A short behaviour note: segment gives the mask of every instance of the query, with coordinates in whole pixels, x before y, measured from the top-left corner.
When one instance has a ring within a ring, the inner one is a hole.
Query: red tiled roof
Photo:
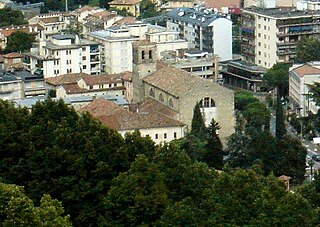
[[[82,12],[91,11],[99,8],[97,7],[92,7],[87,5],[85,6],[84,6],[75,10],[75,12],[82,13]]]
[[[57,86],[57,85],[68,84],[73,84],[77,83],[78,80],[84,76],[89,75],[85,73],[73,73],[71,74],[66,74],[55,77],[47,78],[46,81],[49,84]]]
[[[293,69],[299,77],[304,77],[306,75],[319,75],[320,73],[320,69],[312,66],[308,64],[304,64],[304,65],[298,67],[294,69]]]
[[[110,101],[103,99],[95,99],[94,101],[81,109],[80,112],[87,112],[100,121],[105,125],[116,130],[132,130],[146,128],[171,127],[183,126],[184,124],[179,121],[170,118],[161,114],[148,114],[144,113],[142,114],[134,113],[130,112],[119,106]]]
[[[126,16],[128,17],[125,17],[115,22],[114,25],[122,25],[129,24],[133,24],[137,22],[136,18],[134,17]]]
[[[96,85],[103,84],[115,83],[123,81],[121,79],[120,74],[115,74],[111,75],[107,74],[101,74],[103,75],[98,75],[92,76],[88,75],[82,76],[82,78],[87,85],[90,86]]]
[[[22,58],[23,56],[23,55],[17,52],[12,52],[10,53],[9,53],[5,55],[2,56],[5,58]]]
[[[157,101],[150,98],[148,98],[137,108],[139,112],[150,113],[156,114],[160,114],[160,113],[164,115],[172,118],[176,118],[178,114],[176,111]]]
[[[240,8],[240,0],[206,0],[204,3],[205,6],[211,8],[218,8],[216,9],[221,10],[222,7],[236,8]]]

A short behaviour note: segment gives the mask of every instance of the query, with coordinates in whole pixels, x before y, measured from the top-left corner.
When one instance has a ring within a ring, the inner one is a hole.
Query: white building
[[[191,44],[187,41],[179,37],[179,32],[177,31],[171,30],[167,28],[155,25],[148,25],[148,30],[146,33],[146,39],[151,42],[156,44],[156,49],[157,57],[158,59],[162,59],[162,57],[161,53],[168,51],[175,51],[183,49],[188,49],[190,45]]]
[[[251,8],[247,8],[242,11],[241,38],[241,51],[246,61],[262,66],[266,68],[271,68],[276,62],[292,62],[296,56],[296,47],[299,40],[304,37],[317,37],[320,33],[320,23],[319,19],[320,15],[319,11],[298,10],[294,8],[260,8],[255,7]]]
[[[316,114],[319,108],[316,104],[308,95],[310,95],[310,89],[309,85],[313,85],[315,83],[320,83],[320,63],[307,63],[309,64],[298,65],[294,65],[289,71],[289,97],[292,109],[296,111],[303,117],[308,116],[309,112]]]
[[[15,100],[22,99],[24,96],[23,83],[22,79],[11,75],[0,74],[0,99],[7,100]]]
[[[139,37],[131,36],[129,28],[113,27],[108,28],[110,29],[93,32],[88,34],[87,38],[93,40],[96,42],[100,43],[103,47],[104,52],[103,53],[104,59],[102,67],[106,73],[112,74],[119,73],[126,71],[132,71],[132,43],[137,40],[139,40]]]
[[[167,142],[184,137],[185,133],[185,125],[179,121],[173,119],[160,113],[155,114],[146,112],[137,112],[133,113],[107,100],[101,99],[95,99],[92,103],[82,108],[81,108],[80,112],[88,112],[97,119],[103,124],[108,127],[116,130],[123,136],[128,132],[133,132],[138,129],[143,137],[149,136],[156,144]],[[161,105],[162,110],[165,111],[164,109],[171,111],[168,107],[166,107],[162,104],[158,103],[157,105]]]
[[[191,43],[191,47],[207,51],[210,53],[218,55],[222,61],[232,59],[232,22],[227,16],[213,12],[208,9],[179,8],[171,10],[167,15],[168,19],[167,24],[167,28],[175,31],[179,31],[180,37],[185,39]]]
[[[46,43],[41,47],[44,50],[42,54],[37,51],[27,54],[26,55],[26,66],[32,73],[36,71],[41,71],[45,78],[58,76],[60,75],[72,73],[79,73],[81,72],[93,75],[101,73],[101,65],[100,46],[96,42],[85,39],[81,39],[77,36],[71,35],[63,35],[55,34],[57,35],[48,36],[48,40],[44,42]]]

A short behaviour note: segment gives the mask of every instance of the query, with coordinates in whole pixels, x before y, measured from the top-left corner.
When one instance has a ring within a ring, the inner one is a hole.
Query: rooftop
[[[224,15],[213,12],[211,9],[206,9],[198,10],[191,8],[177,8],[168,12],[167,15],[170,18],[189,23],[197,25],[202,27],[206,27],[208,26],[214,21],[219,18],[223,18],[227,19],[228,18]]]
[[[111,2],[108,3],[111,5],[135,5],[141,2],[141,0],[115,0]]]
[[[304,64],[292,70],[293,71],[300,77],[302,78],[306,75],[320,75],[320,69],[310,65],[311,64]]]
[[[284,18],[304,17],[311,17],[315,15],[320,15],[320,11],[314,10],[297,10],[296,8],[290,7],[267,8],[254,7],[248,7],[250,8],[245,8],[244,11],[247,11],[266,16],[279,19]]]
[[[266,72],[267,69],[263,67],[256,65],[252,63],[240,60],[235,60],[231,61],[228,61],[227,64],[232,65],[234,66],[243,68],[251,71],[255,71]]]
[[[65,74],[60,76],[48,78],[46,78],[46,82],[49,84],[56,86],[64,84],[72,84],[77,83],[78,80],[84,76],[89,75],[85,73],[74,73],[72,74]]]
[[[73,39],[76,37],[74,35],[66,34],[54,34],[56,35],[52,35],[51,37],[58,40],[64,40]]]

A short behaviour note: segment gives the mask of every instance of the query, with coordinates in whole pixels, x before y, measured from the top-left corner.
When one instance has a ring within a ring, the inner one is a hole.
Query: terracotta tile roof
[[[135,5],[141,2],[141,0],[115,0],[111,2],[110,1],[109,5]]]
[[[97,12],[93,14],[92,15],[92,16],[97,17],[101,18],[99,19],[104,19],[113,18],[117,16],[117,14],[112,12],[104,11],[100,11],[102,12]]]
[[[95,99],[93,102],[84,107],[80,109],[80,112],[87,112],[100,121],[105,125],[116,130],[132,130],[146,128],[171,127],[178,126],[183,126],[184,124],[178,121],[165,116],[160,114],[143,114],[133,113],[126,110],[110,101],[103,99]]]
[[[44,79],[46,80],[46,83],[57,86],[59,85],[66,84],[73,84],[77,83],[78,80],[84,76],[89,75],[85,73],[73,73],[71,74],[66,74],[55,77],[48,78]]]
[[[23,56],[23,55],[17,52],[12,52],[10,53],[9,53],[5,55],[2,56],[5,58],[22,58]]]
[[[160,114],[160,113],[166,116],[173,118],[177,118],[178,114],[178,112],[157,101],[150,98],[148,98],[137,108],[138,112],[151,113],[156,114]]]
[[[111,74],[113,75],[107,74],[103,74],[101,75],[97,75],[93,76],[89,75],[82,76],[82,78],[88,86],[90,86],[102,84],[106,84],[113,83],[122,82],[121,75],[119,74]]]
[[[132,79],[132,72],[126,71],[124,72],[123,72],[120,74],[122,79],[126,81],[131,81]]]
[[[320,69],[312,66],[308,64],[304,64],[304,65],[298,67],[294,69],[293,69],[299,77],[304,77],[306,75],[311,75],[320,74]]]
[[[0,33],[1,33],[6,37],[10,36],[13,32],[18,31],[24,32],[30,34],[29,26],[30,27],[35,27],[35,25],[21,25],[17,26],[13,26],[1,27],[0,29]],[[33,31],[33,28],[32,29]]]
[[[137,22],[137,19],[134,17],[126,16],[128,17],[125,17],[121,19],[114,23],[114,25],[120,25],[133,24]]]
[[[204,4],[205,4],[206,7],[213,8],[213,9],[216,8],[219,10],[221,10],[222,7],[236,8],[240,8],[240,0],[206,0]]]

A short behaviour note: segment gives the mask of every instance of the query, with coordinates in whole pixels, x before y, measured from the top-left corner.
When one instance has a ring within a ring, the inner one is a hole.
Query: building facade
[[[197,8],[199,9],[187,8],[182,8],[178,9],[174,9],[167,13],[167,28],[175,31],[179,31],[180,37],[190,42],[192,48],[196,48],[198,49],[207,51],[212,54],[218,55],[221,61],[228,60],[232,59],[232,21],[226,16],[220,13],[216,13],[211,10],[207,9]]]
[[[297,42],[304,37],[317,37],[320,33],[320,15],[319,11],[298,10],[294,8],[247,8],[243,10],[241,25],[241,51],[245,59],[245,60],[266,68],[271,68],[276,62],[292,62],[296,55],[296,50]]]

